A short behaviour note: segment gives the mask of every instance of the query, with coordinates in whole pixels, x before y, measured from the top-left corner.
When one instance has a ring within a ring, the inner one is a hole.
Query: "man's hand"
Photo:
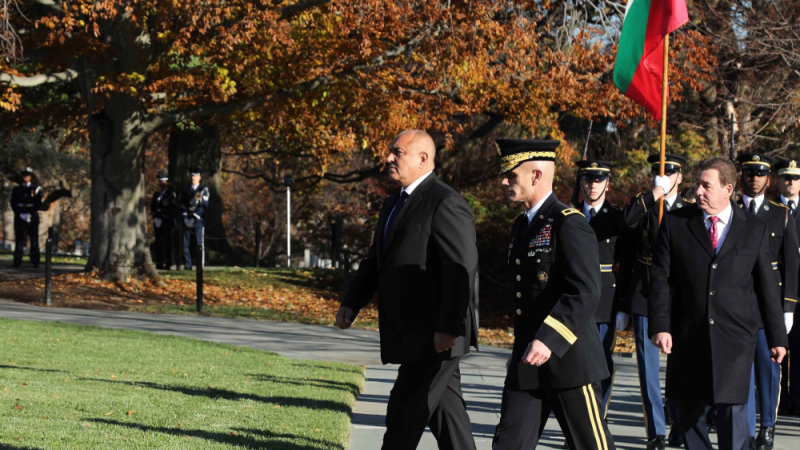
[[[627,327],[629,319],[629,315],[626,313],[621,311],[616,313],[616,330],[621,331],[625,330]]]
[[[792,312],[788,312],[790,313],[784,313],[784,318],[787,335],[788,334],[790,333],[793,326],[793,319],[794,313]]]
[[[353,321],[355,317],[355,312],[350,308],[345,306],[341,306],[336,314],[336,324],[339,329],[346,329],[350,328]]]
[[[522,359],[523,362],[531,365],[540,366],[548,361],[552,354],[551,350],[542,342],[539,340],[535,340],[530,343]]]
[[[671,354],[671,351],[673,343],[671,334],[666,332],[662,332],[654,335],[651,339],[652,344],[660,348],[660,350],[667,354]]]
[[[452,348],[456,343],[457,336],[449,334],[444,333],[436,332],[434,336],[434,345],[437,353],[441,353],[448,350]]]
[[[782,347],[775,347],[771,348],[771,353],[772,357],[771,358],[773,362],[780,364],[784,358],[786,356],[787,352],[786,348]]]

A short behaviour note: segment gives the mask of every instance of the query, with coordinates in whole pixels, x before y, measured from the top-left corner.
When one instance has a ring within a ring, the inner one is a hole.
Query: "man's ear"
[[[421,153],[420,151],[420,156],[423,166],[429,160],[429,156],[426,151],[422,151]]]

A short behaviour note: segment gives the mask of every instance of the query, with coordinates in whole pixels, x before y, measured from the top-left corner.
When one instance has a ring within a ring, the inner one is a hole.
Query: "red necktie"
[[[716,251],[718,244],[718,234],[717,230],[716,225],[719,220],[719,218],[715,216],[710,216],[709,219],[711,221],[711,225],[708,230],[712,246],[715,251]]]

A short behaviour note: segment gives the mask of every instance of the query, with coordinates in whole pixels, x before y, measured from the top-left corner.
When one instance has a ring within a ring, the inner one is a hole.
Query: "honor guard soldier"
[[[29,257],[34,268],[38,267],[40,261],[39,242],[39,209],[42,203],[43,189],[32,181],[33,175],[33,168],[27,167],[21,170],[23,183],[13,188],[10,202],[14,216],[15,248],[13,260],[13,268],[22,265],[23,254],[26,238],[30,241]]]
[[[622,211],[605,199],[609,187],[611,170],[616,166],[612,163],[599,160],[583,160],[578,162],[580,181],[584,199],[579,207],[595,233],[599,252],[602,287],[600,301],[594,316],[602,344],[610,376],[601,381],[601,409],[604,419],[607,414],[611,393],[614,370],[612,355],[615,339],[615,327],[614,310],[617,288],[622,239],[618,239],[622,225]]]
[[[500,139],[497,143],[500,154],[500,178],[510,201],[524,204],[526,211],[514,220],[508,252],[508,261],[515,288],[515,339],[502,397],[501,417],[493,439],[493,449],[535,449],[550,412],[555,413],[570,449],[613,450],[615,446],[600,408],[600,382],[610,376],[603,353],[602,346],[595,324],[594,315],[601,296],[602,282],[595,234],[581,212],[558,201],[552,190],[558,141]]]
[[[742,208],[766,222],[769,234],[769,254],[773,269],[775,284],[781,288],[781,298],[774,300],[782,302],[787,331],[790,327],[794,311],[797,304],[798,272],[800,265],[800,255],[798,248],[797,230],[790,214],[789,208],[780,203],[767,200],[764,194],[769,185],[769,177],[774,158],[763,154],[741,154],[737,159],[741,166],[741,181],[743,196],[737,203]],[[774,443],[774,430],[780,393],[781,373],[780,365],[772,361],[765,331],[762,327],[758,332],[757,337],[754,367],[754,384],[751,380],[751,389],[748,401],[748,420],[750,427],[750,434],[755,440],[757,450],[772,450]],[[756,439],[756,401],[758,401],[761,412],[761,427]]]
[[[783,372],[780,405],[781,413],[800,416],[800,367],[790,371],[791,364],[789,361],[793,351],[800,355],[800,327],[794,329],[793,324],[794,314],[785,317],[789,319],[786,324],[789,331],[789,353],[782,363]],[[800,240],[800,222],[797,215],[797,210],[800,203],[800,167],[798,167],[798,160],[790,160],[779,157],[777,162],[772,166],[773,170],[778,176],[777,184],[780,192],[779,201],[788,207],[795,223],[798,234],[798,240]],[[800,356],[795,356],[799,362]],[[800,365],[798,361],[795,367]]]
[[[660,155],[655,154],[648,157],[655,186],[652,191],[640,193],[630,201],[623,211],[623,219],[627,229],[625,233],[626,239],[633,241],[623,244],[631,249],[632,258],[625,258],[624,276],[628,277],[617,317],[617,329],[624,330],[632,314],[640,388],[648,443],[646,448],[664,450],[666,443],[666,426],[668,417],[664,410],[661,394],[661,384],[659,379],[660,365],[659,349],[650,344],[648,330],[648,312],[649,272],[659,224],[659,199],[664,196],[664,213],[682,208],[688,203],[678,193],[683,178],[681,169],[686,163],[686,158],[672,154],[665,154],[665,176],[660,178]],[[683,443],[683,438],[673,424],[669,440],[670,445],[680,447]],[[675,422],[675,408],[669,408],[672,421]]]
[[[155,253],[156,265],[158,269],[169,269],[173,263],[173,234],[175,230],[175,218],[177,207],[177,197],[175,193],[169,186],[169,179],[167,173],[161,172],[158,174],[159,190],[154,193],[151,203],[151,211],[155,233]]]
[[[202,174],[200,170],[195,169],[191,171],[191,179],[192,185],[184,190],[181,200],[182,219],[184,224],[183,241],[183,248],[185,267],[186,270],[192,270],[192,261],[190,249],[191,239],[191,234],[194,233],[197,246],[202,246],[204,236],[205,216],[205,212],[208,207],[209,198],[210,196],[208,188],[200,184]],[[204,254],[198,254],[197,257],[198,264],[204,264]]]

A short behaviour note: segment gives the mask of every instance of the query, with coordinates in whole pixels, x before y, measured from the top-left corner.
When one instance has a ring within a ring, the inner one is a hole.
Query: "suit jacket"
[[[623,210],[623,219],[627,229],[623,234],[625,238],[626,256],[623,260],[623,266],[621,270],[625,279],[625,292],[621,294],[621,300],[619,304],[619,310],[627,313],[648,316],[649,268],[659,228],[658,219],[659,201],[654,198],[652,192],[642,192],[632,199]],[[692,204],[684,200],[679,193],[668,210],[665,202],[665,212],[673,211]]]
[[[694,205],[666,214],[662,222],[650,269],[649,326],[650,337],[660,332],[671,332],[673,340],[672,352],[668,357],[666,392],[667,398],[734,404],[747,403],[757,331],[764,327],[770,347],[787,347],[787,336],[783,320],[779,288],[775,282],[769,251],[769,228],[764,221],[732,204],[733,212],[727,235],[718,254],[712,248],[701,210]]]
[[[597,209],[596,214],[589,224],[595,233],[598,247],[602,287],[600,300],[594,316],[596,323],[610,323],[614,321],[616,298],[617,293],[622,294],[622,289],[617,289],[618,283],[619,266],[622,252],[620,234],[622,223],[622,211],[606,200],[601,207]],[[580,206],[580,211],[584,211],[584,202]]]
[[[412,193],[396,218],[384,244],[383,237],[387,220],[399,196],[399,191],[388,198],[382,207],[372,244],[367,257],[363,260],[341,304],[351,308],[357,313],[367,304],[378,290],[379,325],[381,340],[381,357],[384,364],[428,362],[467,354],[471,345],[477,347],[478,331],[475,283],[478,258],[473,215],[470,207],[460,194],[431,174]],[[434,335],[437,331],[458,336],[456,345],[446,352],[436,353],[434,345]]]
[[[552,192],[529,225],[525,214],[521,214],[514,222],[508,256],[509,272],[514,278],[515,294],[515,339],[511,361],[505,385],[512,390],[529,390],[546,388],[563,389],[586,385],[609,376],[594,318],[600,295],[602,282],[595,234],[580,212],[561,203]],[[539,367],[520,362],[528,346],[535,339],[542,341],[552,352],[551,358]]]
[[[778,285],[781,292],[782,305],[784,312],[794,312],[797,304],[798,294],[798,275],[800,268],[800,255],[796,225],[794,219],[789,212],[789,208],[778,202],[764,200],[756,212],[756,216],[766,222],[769,230],[769,251],[770,259],[773,265],[774,282]],[[741,199],[736,203],[747,211],[748,206]]]

